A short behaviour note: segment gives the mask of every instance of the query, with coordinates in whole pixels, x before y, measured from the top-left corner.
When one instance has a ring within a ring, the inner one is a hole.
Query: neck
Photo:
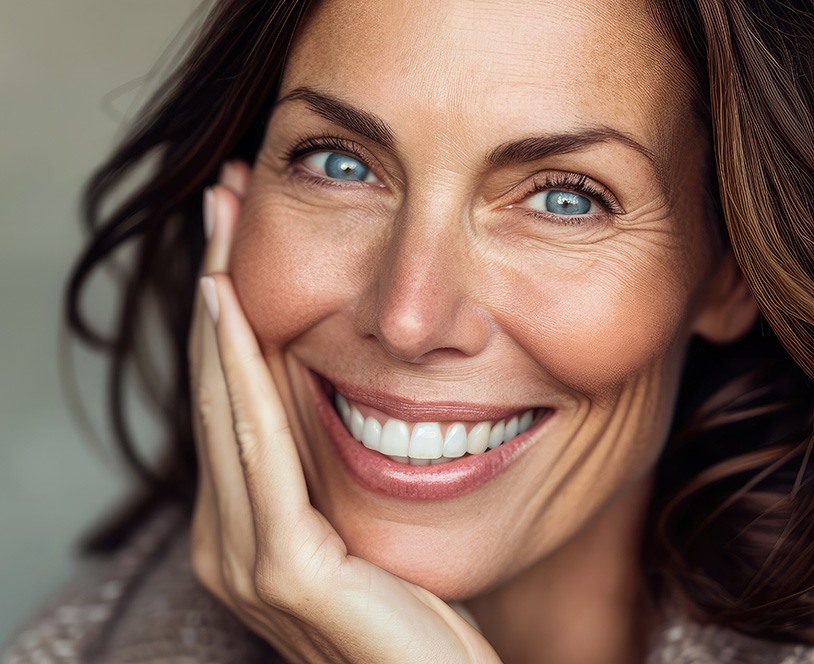
[[[562,664],[628,664],[644,661],[648,626],[645,619],[647,610],[640,563],[640,539],[651,483],[648,476],[618,497],[564,546],[501,586],[465,603],[487,638],[505,663]]]

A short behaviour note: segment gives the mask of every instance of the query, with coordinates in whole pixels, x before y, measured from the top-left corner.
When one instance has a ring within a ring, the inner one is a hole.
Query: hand
[[[195,404],[194,425],[201,472],[192,530],[192,561],[198,579],[249,627],[275,647],[288,662],[342,662],[382,664],[392,662],[500,662],[496,654],[483,637],[442,600],[422,588],[405,581],[360,558],[349,555],[343,541],[325,517],[310,505],[301,464],[282,404],[265,359],[239,305],[227,272],[230,244],[250,175],[246,164],[229,163],[220,182],[207,194],[211,236],[204,260],[201,290],[197,298],[190,341],[191,379]],[[205,311],[208,303],[215,326]]]

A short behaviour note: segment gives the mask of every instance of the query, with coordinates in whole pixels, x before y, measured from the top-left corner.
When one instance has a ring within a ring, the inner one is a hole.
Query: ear
[[[702,307],[695,319],[693,330],[711,343],[725,344],[733,342],[742,337],[755,323],[759,314],[759,309],[755,299],[731,251],[726,250],[706,284],[706,295],[702,302]]]

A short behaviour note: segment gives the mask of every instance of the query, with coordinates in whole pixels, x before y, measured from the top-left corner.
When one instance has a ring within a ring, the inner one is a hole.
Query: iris
[[[592,203],[590,199],[573,192],[561,191],[549,191],[544,193],[544,209],[549,212],[562,215],[579,215],[589,213]]]
[[[323,166],[326,176],[333,179],[357,181],[366,181],[369,174],[369,170],[367,166],[359,160],[344,154],[338,153],[326,153],[325,161]]]

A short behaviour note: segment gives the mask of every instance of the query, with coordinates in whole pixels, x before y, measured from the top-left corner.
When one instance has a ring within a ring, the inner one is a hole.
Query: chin
[[[330,519],[347,545],[349,554],[364,559],[405,580],[426,589],[446,601],[464,600],[477,595],[504,580],[507,570],[505,565],[499,562],[501,552],[488,550],[489,542],[484,546],[463,534],[452,533],[446,536],[436,528],[406,524],[375,522],[368,519],[336,516],[331,515]]]

